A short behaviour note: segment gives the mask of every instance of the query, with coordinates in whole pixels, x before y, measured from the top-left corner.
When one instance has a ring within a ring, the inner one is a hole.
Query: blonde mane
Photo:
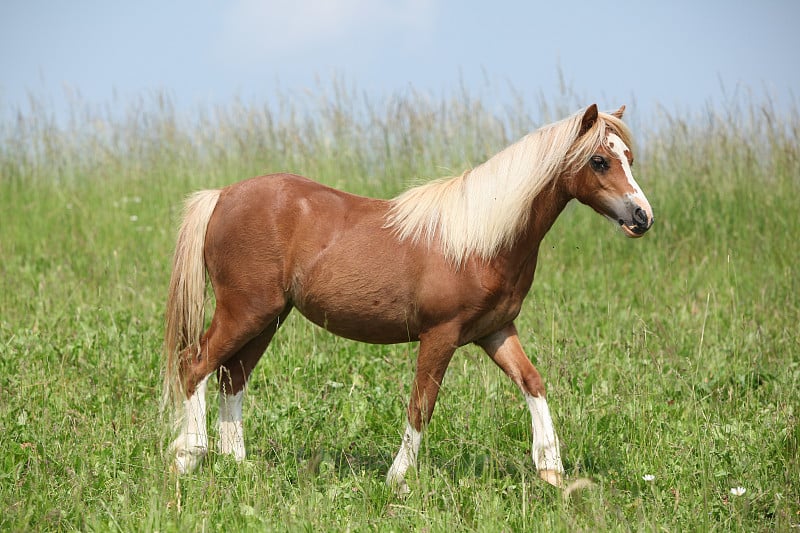
[[[456,177],[442,178],[408,190],[392,200],[385,227],[393,228],[399,239],[425,243],[429,246],[438,238],[442,252],[448,261],[459,267],[471,253],[488,260],[510,244],[527,223],[534,198],[560,175],[571,175],[579,170],[606,139],[609,130],[614,132],[632,149],[630,132],[623,122],[612,114],[600,113],[591,128],[579,137],[583,111],[532,132],[480,165]]]

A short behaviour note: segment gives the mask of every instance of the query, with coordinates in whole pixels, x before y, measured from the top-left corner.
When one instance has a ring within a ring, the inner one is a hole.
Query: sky
[[[192,0],[105,0],[0,0],[0,113],[27,109],[30,94],[60,113],[76,99],[91,105],[117,104],[144,95],[166,92],[180,109],[190,110],[199,104],[224,104],[235,99],[268,102],[278,94],[302,95],[337,78],[378,99],[412,89],[437,95],[453,95],[463,87],[473,94],[488,93],[502,105],[513,97],[509,87],[531,104],[559,96],[560,78],[583,103],[613,109],[624,103],[644,114],[663,108],[672,112],[718,106],[740,96],[770,97],[779,106],[794,105],[800,89],[800,0],[553,1],[392,0]]]

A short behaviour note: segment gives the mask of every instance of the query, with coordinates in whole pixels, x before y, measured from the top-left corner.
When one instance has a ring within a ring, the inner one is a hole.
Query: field
[[[575,204],[562,215],[543,243],[536,280],[517,323],[524,346],[544,377],[569,479],[586,485],[566,495],[537,480],[530,456],[530,417],[519,391],[476,346],[459,349],[450,366],[405,499],[394,495],[382,483],[400,440],[415,361],[415,345],[371,346],[335,338],[293,313],[254,372],[244,404],[248,460],[241,465],[212,452],[199,472],[179,479],[169,473],[165,450],[170,437],[159,411],[164,304],[177,219],[186,193],[273,171],[294,171],[355,193],[389,198],[416,181],[457,173],[480,162],[526,132],[588,104],[569,98],[533,109],[520,100],[499,112],[468,92],[438,98],[412,92],[375,100],[337,82],[300,96],[279,95],[272,105],[237,101],[224,106],[179,112],[163,93],[97,108],[76,100],[69,117],[58,119],[39,101],[0,125],[0,530],[197,531],[235,530],[618,531],[787,531],[800,525],[800,167],[800,116],[797,109],[778,111],[767,101],[737,101],[680,116],[663,113],[631,121],[638,144],[634,172],[655,210],[656,224],[642,240],[630,241],[589,209]],[[210,421],[214,438],[216,392],[211,393]]]

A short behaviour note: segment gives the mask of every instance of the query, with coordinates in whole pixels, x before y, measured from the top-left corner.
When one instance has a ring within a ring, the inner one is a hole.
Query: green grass
[[[198,473],[178,479],[167,472],[165,426],[159,415],[162,319],[176,221],[185,193],[272,171],[290,170],[356,193],[390,197],[415,180],[455,173],[486,158],[544,119],[551,120],[586,103],[541,107],[536,114],[518,102],[504,114],[491,113],[480,97],[459,94],[440,99],[413,93],[372,101],[352,89],[335,84],[299,99],[282,95],[275,107],[244,103],[180,114],[164,96],[146,97],[105,114],[79,102],[67,121],[58,122],[39,104],[0,125],[0,530],[427,530],[431,531],[716,530],[787,530],[800,522],[800,283],[795,269],[800,259],[800,120],[796,109],[778,113],[766,102],[743,102],[689,116],[663,116],[634,122],[640,144],[634,169],[655,210],[657,223],[645,239],[629,241],[586,207],[576,205],[563,214],[542,245],[537,278],[517,324],[525,347],[544,378],[570,479],[590,478],[594,484],[565,497],[537,480],[530,458],[530,416],[517,389],[475,346],[459,350],[451,363],[407,498],[395,497],[382,483],[400,440],[415,357],[415,345],[370,346],[332,337],[293,313],[254,373],[244,407],[248,460],[241,465],[212,453]],[[215,393],[210,393],[211,423],[215,423]],[[747,489],[741,497],[729,493],[737,485]]]

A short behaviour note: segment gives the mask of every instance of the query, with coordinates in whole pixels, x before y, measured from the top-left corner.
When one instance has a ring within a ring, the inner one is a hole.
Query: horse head
[[[633,176],[632,169],[634,159],[629,143],[630,135],[621,120],[625,106],[610,114],[598,113],[597,107],[594,103],[585,110],[581,122],[577,143],[585,142],[584,137],[589,137],[588,132],[599,126],[604,128],[599,132],[599,142],[593,141],[596,145],[569,182],[569,191],[572,196],[620,226],[628,237],[640,237],[652,226],[654,219],[652,208]]]

